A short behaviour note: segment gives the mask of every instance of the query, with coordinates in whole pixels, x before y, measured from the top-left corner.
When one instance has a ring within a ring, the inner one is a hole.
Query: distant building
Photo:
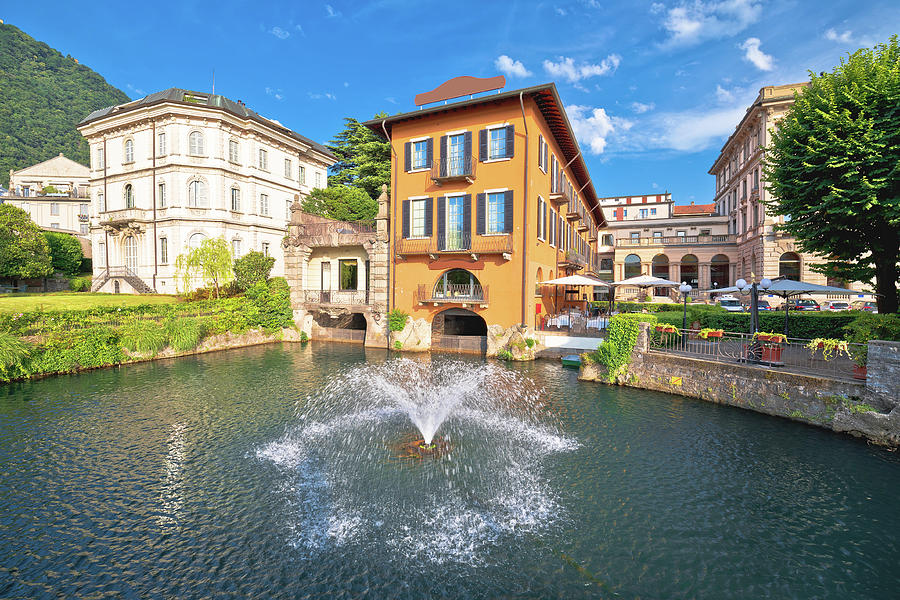
[[[89,233],[89,168],[60,154],[53,158],[19,170],[10,170],[10,186],[2,198],[5,203],[24,209],[36,224],[45,229],[57,229],[70,233],[86,237]]]
[[[782,276],[818,284],[827,284],[827,278],[809,268],[822,260],[814,255],[800,252],[792,236],[775,231],[775,227],[785,218],[767,213],[765,203],[770,200],[770,193],[766,188],[761,166],[765,148],[771,141],[771,131],[794,101],[794,93],[802,91],[809,83],[762,87],[758,96],[725,144],[709,171],[716,179],[715,205],[719,214],[727,216],[728,232],[735,236],[737,245],[737,268],[735,277],[753,280]]]
[[[176,256],[212,237],[225,237],[236,259],[252,249],[276,257],[273,275],[284,274],[282,246],[294,197],[304,197],[314,188],[327,186],[327,169],[336,159],[325,147],[223,96],[171,88],[132,102],[92,112],[77,126],[90,144],[91,237],[94,251],[94,289],[103,291],[176,293]]]
[[[670,193],[599,198],[599,202],[605,214],[608,225],[606,230],[601,232],[598,250],[599,276],[606,281],[619,281],[644,274],[687,283],[695,289],[708,289],[728,286],[734,279],[737,251],[734,235],[728,233],[727,217],[716,214],[715,204],[675,206]],[[677,298],[678,294],[670,288],[654,288],[647,291],[657,301]],[[623,299],[639,299],[640,289],[619,288],[616,292],[617,297]]]

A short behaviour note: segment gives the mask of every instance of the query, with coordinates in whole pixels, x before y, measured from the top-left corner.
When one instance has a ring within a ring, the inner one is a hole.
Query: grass
[[[0,295],[0,312],[25,312],[39,309],[47,311],[66,310],[84,310],[97,307],[125,307],[146,304],[160,304],[175,303],[181,300],[175,295],[142,295],[122,294],[55,292],[53,293],[17,294]]]

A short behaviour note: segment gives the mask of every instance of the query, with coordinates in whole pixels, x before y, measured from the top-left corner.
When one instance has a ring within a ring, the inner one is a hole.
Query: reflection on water
[[[420,597],[895,598],[899,587],[900,457],[857,440],[788,421],[669,395],[576,382],[575,374],[549,362],[515,365],[433,354],[398,363],[392,356],[350,345],[258,347],[0,387],[0,597]],[[419,434],[395,389],[415,397],[414,379],[390,378],[391,373],[419,374],[422,389],[441,388],[439,373],[455,374],[463,398],[436,428],[435,438],[448,440],[449,451],[428,459],[399,459],[395,446]]]

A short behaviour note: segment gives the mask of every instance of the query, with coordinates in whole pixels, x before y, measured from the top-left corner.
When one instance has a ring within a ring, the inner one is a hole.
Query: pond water
[[[0,597],[117,597],[420,598],[424,597],[623,598],[896,598],[900,589],[900,455],[802,424],[674,396],[576,381],[576,374],[548,361],[509,366],[496,361],[442,354],[401,358],[351,345],[281,345],[236,350],[0,387]],[[428,429],[434,424],[416,410],[424,401],[435,409],[455,403],[435,432],[442,451],[421,457],[410,451],[419,435],[410,413]]]

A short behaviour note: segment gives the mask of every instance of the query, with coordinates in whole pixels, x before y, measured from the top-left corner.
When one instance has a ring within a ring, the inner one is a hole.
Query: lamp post
[[[735,284],[741,291],[745,293],[749,292],[751,305],[750,309],[751,315],[751,333],[757,333],[759,329],[758,300],[759,288],[766,290],[770,288],[772,284],[771,280],[767,278],[763,278],[759,283],[754,282],[750,284],[742,278],[736,281]]]
[[[685,330],[687,329],[686,314],[686,306],[688,295],[688,293],[692,290],[692,286],[683,281],[678,290],[682,293],[683,299],[683,325],[682,329]]]

